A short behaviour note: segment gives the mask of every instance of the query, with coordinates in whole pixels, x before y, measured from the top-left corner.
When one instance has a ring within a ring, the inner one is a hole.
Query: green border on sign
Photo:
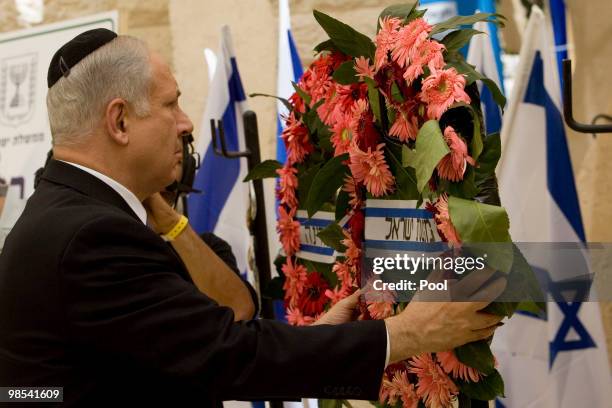
[[[0,44],[12,41],[33,37],[40,35],[43,35],[60,31],[64,31],[70,29],[92,25],[99,23],[106,22],[110,22],[112,27],[112,31],[116,32],[115,21],[111,18],[105,18],[103,19],[90,21],[85,23],[77,24],[70,26],[61,27],[49,30],[45,30],[38,32],[6,39],[4,40],[0,40]]]

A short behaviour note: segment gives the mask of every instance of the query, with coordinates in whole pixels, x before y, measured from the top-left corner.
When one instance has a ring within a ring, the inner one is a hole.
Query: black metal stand
[[[578,122],[574,119],[573,112],[571,62],[570,58],[563,61],[563,106],[565,122],[570,128],[578,132],[585,133],[590,133],[594,135],[598,133],[612,133],[612,125],[583,124]],[[601,114],[595,117],[594,121],[601,117],[602,118],[609,118],[609,116]]]
[[[262,180],[253,180],[256,205],[255,217],[249,227],[251,234],[254,238],[254,250],[255,262],[260,289],[265,288],[271,280],[271,273],[264,197],[263,184]],[[257,121],[256,114],[250,110],[243,113],[243,122],[245,134],[246,151],[227,151],[226,143],[222,121],[211,119],[211,134],[214,153],[229,159],[246,157],[249,171],[261,162]],[[272,300],[261,297],[261,314],[263,318],[274,319],[274,314]]]

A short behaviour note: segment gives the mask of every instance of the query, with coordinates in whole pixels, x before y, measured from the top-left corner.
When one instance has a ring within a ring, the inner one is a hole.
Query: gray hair
[[[104,111],[108,103],[115,98],[125,99],[134,109],[136,114],[141,117],[149,115],[149,95],[151,79],[151,71],[148,46],[142,41],[130,36],[119,36],[90,54],[72,68],[69,75],[61,78],[48,90],[47,105],[53,145],[74,145],[84,142],[104,115]]]

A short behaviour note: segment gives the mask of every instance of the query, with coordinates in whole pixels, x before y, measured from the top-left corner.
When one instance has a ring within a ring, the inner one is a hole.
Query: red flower
[[[304,290],[299,298],[298,303],[299,308],[307,315],[314,316],[323,312],[325,306],[329,299],[325,294],[329,287],[328,283],[324,280],[318,272],[310,272],[308,275],[307,280],[304,286]]]

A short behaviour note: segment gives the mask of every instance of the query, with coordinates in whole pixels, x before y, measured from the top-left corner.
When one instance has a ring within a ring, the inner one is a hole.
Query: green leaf
[[[412,168],[404,168],[400,162],[393,153],[390,146],[388,144],[386,151],[387,164],[390,166],[390,169],[395,176],[396,188],[395,192],[387,197],[391,199],[413,200],[420,199],[420,194],[417,185],[417,179]]]
[[[506,316],[511,317],[516,310],[519,303],[517,302],[492,302],[486,307],[481,311],[501,316]]]
[[[346,247],[340,242],[346,238],[343,233],[343,229],[335,222],[334,222],[329,225],[320,231],[317,235],[326,245],[334,249],[339,252],[346,252]]]
[[[300,97],[305,103],[306,105],[310,105],[311,100],[311,96],[308,94],[302,89],[294,82],[293,81],[291,82],[293,87]]]
[[[399,87],[395,81],[394,81],[391,87],[391,95],[394,100],[401,103],[405,101],[404,96],[403,96]]]
[[[410,149],[407,145],[403,144],[402,147],[402,166],[405,167],[413,167],[413,161],[414,163],[416,153],[414,149]]]
[[[476,201],[449,196],[449,211],[452,222],[459,234],[462,240],[467,243],[498,242],[510,242],[510,236],[508,232],[509,226],[509,221],[508,216],[504,208],[497,206],[480,203]]]
[[[442,190],[447,192],[450,195],[466,199],[472,199],[477,195],[479,191],[476,186],[475,179],[475,172],[474,168],[468,165],[464,176],[463,180],[456,182],[452,182],[448,180],[440,180],[439,185]]]
[[[482,152],[478,159],[478,166],[476,169],[475,180],[477,185],[479,184],[489,176],[494,173],[501,154],[501,142],[499,133],[489,134],[484,140]]]
[[[468,16],[455,16],[445,21],[434,25],[432,30],[430,33],[430,37],[438,33],[457,28],[466,25],[472,25],[477,22],[482,21],[491,22],[499,25],[503,28],[504,24],[501,19],[505,19],[502,15],[491,13],[478,13]]]
[[[484,32],[470,28],[466,29],[461,29],[453,31],[445,36],[441,41],[442,44],[445,45],[447,53],[450,52],[458,51],[470,42],[471,38],[475,35],[480,34],[484,34]]]
[[[320,25],[329,36],[334,45],[341,51],[346,54],[353,57],[365,56],[373,60],[375,51],[375,47],[371,40],[365,35],[356,31],[351,27],[317,10],[313,10],[313,14],[315,18]]]
[[[438,121],[434,120],[429,120],[420,129],[416,139],[414,161],[412,165],[416,173],[418,191],[421,192],[430,179],[437,165],[443,157],[447,155],[450,151],[443,137]]]
[[[276,170],[283,167],[281,163],[275,160],[266,160],[257,165],[251,170],[243,180],[245,182],[252,180],[257,180],[267,178],[273,178],[278,177]]]
[[[321,408],[342,408],[342,400],[318,399],[318,406]]]
[[[298,174],[298,199],[300,203],[300,208],[302,208],[305,202],[308,195],[308,192],[314,179],[322,164],[317,164],[305,170],[300,174]]]
[[[502,378],[498,371],[494,370],[492,373],[481,379],[477,382],[470,382],[458,380],[456,382],[461,392],[473,399],[483,401],[488,401],[493,400],[498,396],[504,396],[504,383]]]
[[[395,17],[405,21],[408,17],[417,6],[419,1],[407,1],[403,4],[397,4],[386,7],[380,14],[377,23],[377,33],[380,29],[380,20],[386,17]]]
[[[320,43],[316,46],[315,45],[314,52],[319,53],[323,51],[332,51],[336,49],[336,48],[332,40],[328,39]]]
[[[346,214],[349,208],[349,204],[350,198],[349,194],[345,190],[341,190],[338,195],[336,202],[335,209],[335,220],[338,221],[343,218]]]
[[[518,304],[517,309],[518,310],[527,312],[532,313],[537,315],[546,314],[546,302],[523,301]]]
[[[283,103],[283,104],[288,110],[290,113],[294,109],[290,102],[287,99],[273,95],[266,94],[262,93],[253,93],[249,94],[249,97],[256,97],[260,96],[265,97],[269,97],[277,99]]]
[[[358,78],[356,75],[353,59],[348,61],[344,62],[333,72],[332,78],[337,82],[343,85],[349,85],[358,82]]]
[[[343,183],[343,180],[348,170],[347,166],[343,162],[349,159],[348,153],[335,157],[328,161],[317,173],[313,181],[307,196],[305,207],[310,217],[318,211],[325,202],[331,198]]]
[[[491,374],[494,370],[494,357],[486,340],[481,340],[474,342],[465,344],[459,347],[455,348],[454,352],[459,361],[479,371],[484,374]]]
[[[462,57],[458,57],[458,58],[447,64],[447,66],[453,67],[460,73],[466,75],[466,82],[468,86],[477,80],[481,80],[491,93],[494,100],[500,107],[503,110],[506,104],[506,99],[505,97],[495,82],[475,70],[475,67],[465,61]]]
[[[376,84],[373,80],[369,78],[365,78],[365,81],[368,87],[368,97],[371,108],[377,123],[381,125],[381,114],[380,103],[379,92],[376,86]]]

